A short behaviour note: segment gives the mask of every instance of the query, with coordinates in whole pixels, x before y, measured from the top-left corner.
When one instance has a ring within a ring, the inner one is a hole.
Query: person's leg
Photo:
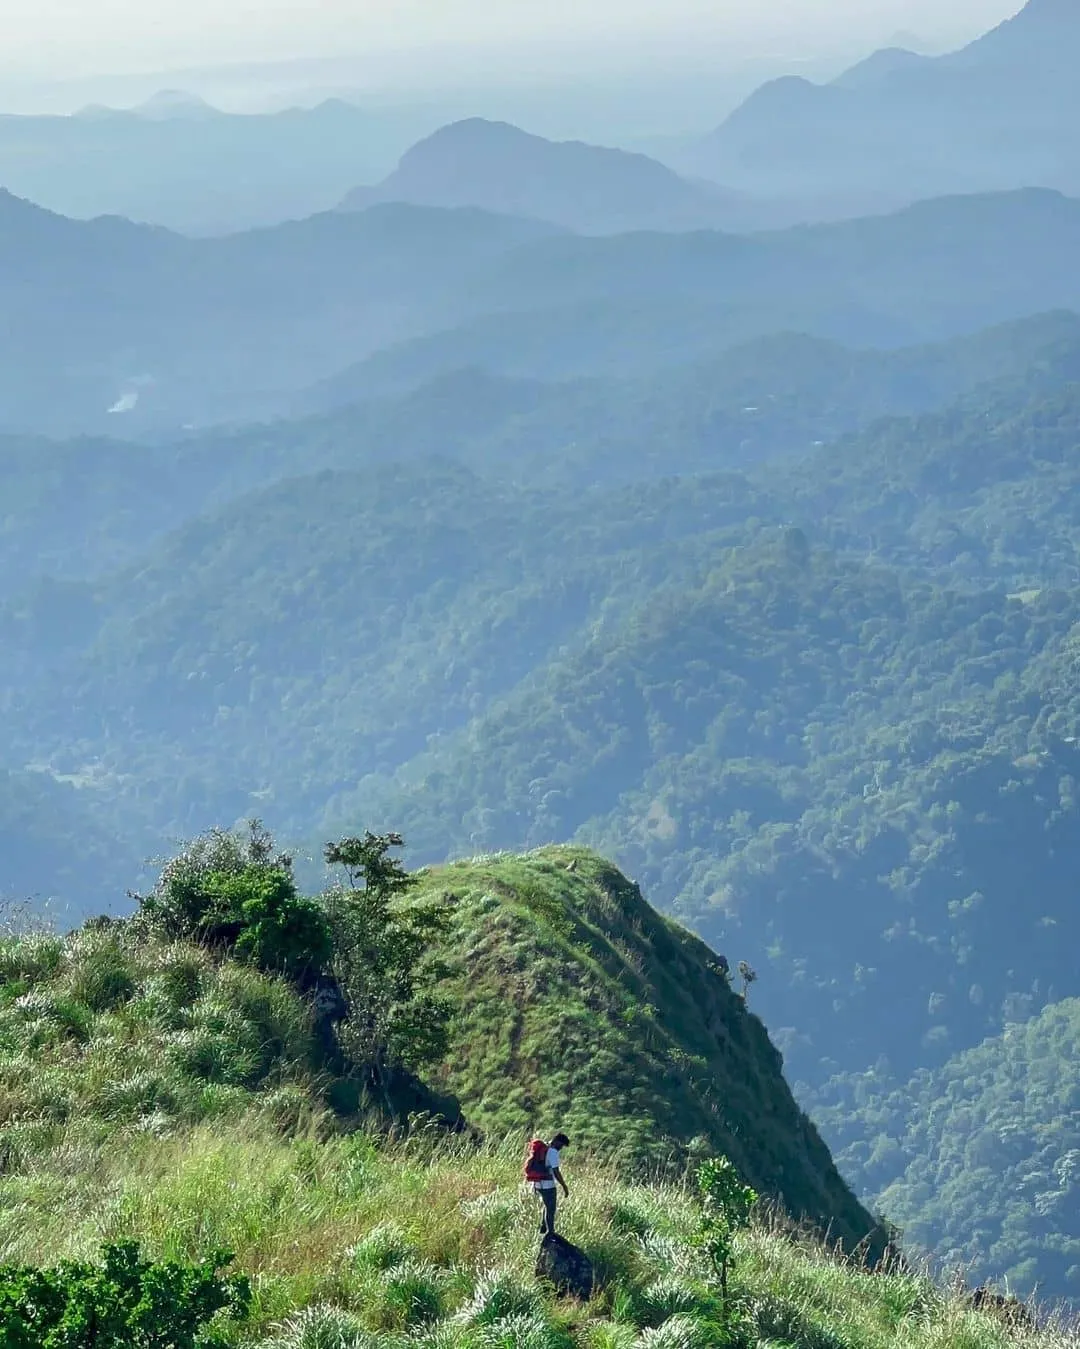
[[[557,1198],[556,1192],[554,1188],[540,1190],[540,1195],[544,1208],[544,1214],[541,1226],[541,1232],[542,1236],[555,1235],[555,1221]]]

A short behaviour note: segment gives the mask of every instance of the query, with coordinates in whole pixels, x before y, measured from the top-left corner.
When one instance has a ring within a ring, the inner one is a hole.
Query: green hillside
[[[202,885],[225,900],[229,876],[254,897],[262,880],[286,879],[288,863],[254,852],[238,871],[198,870],[197,857],[244,860],[218,839],[209,854],[189,850],[168,867],[137,920],[0,940],[0,1267],[91,1258],[103,1242],[138,1240],[155,1259],[199,1260],[225,1248],[254,1283],[251,1315],[221,1326],[227,1344],[390,1346],[433,1345],[710,1346],[768,1327],[841,1326],[848,1317],[886,1345],[900,1329],[887,1297],[855,1309],[867,1278],[804,1236],[796,1246],[773,1221],[741,1237],[735,1300],[729,1306],[692,1240],[697,1208],[684,1166],[730,1150],[747,1177],[850,1247],[871,1236],[872,1225],[835,1172],[827,1151],[793,1103],[765,1031],[714,966],[708,949],[652,911],[613,866],[577,849],[495,859],[428,873],[397,912],[430,914],[430,900],[449,900],[453,924],[431,953],[450,965],[444,984],[454,1015],[448,1050],[432,1081],[458,1090],[489,1143],[422,1125],[388,1144],[365,1112],[334,1117],[362,1064],[333,1062],[295,977],[266,973],[273,944],[220,946],[222,927],[202,945],[168,936],[182,909],[160,908],[168,895],[187,906]],[[564,1228],[594,1259],[601,1285],[588,1309],[548,1301],[529,1273],[535,1246],[535,1204],[519,1184],[520,1152],[531,1123],[558,1117],[575,1135],[565,1166],[574,1183]],[[897,1277],[897,1296],[995,1343],[994,1322],[970,1315],[923,1280]],[[325,913],[342,900],[328,891]]]
[[[455,1009],[448,1051],[427,1073],[435,1090],[459,1100],[468,1120],[493,1137],[566,1127],[585,1152],[620,1156],[632,1172],[681,1165],[692,1155],[727,1154],[759,1190],[853,1246],[872,1234],[874,1225],[843,1184],[816,1132],[794,1104],[765,1030],[734,993],[705,946],[657,914],[614,867],[581,850],[553,850],[531,856],[458,866],[426,874],[413,903],[448,897],[453,924],[432,955],[449,966],[442,989]],[[138,1123],[160,1113],[190,1122],[227,1114],[239,1091],[259,1089],[274,1099],[297,1085],[315,1085],[320,1071],[309,1011],[293,991],[252,969],[221,963],[194,947],[163,945],[138,926],[122,925],[70,938],[8,942],[5,967],[9,1092],[34,1094],[9,1110],[9,1123],[49,1130],[75,1117]],[[28,1050],[37,1063],[32,1083],[22,1082]],[[106,1068],[123,1087],[101,1082]]]
[[[836,1225],[867,1222],[834,1173],[827,1153],[791,1102],[764,1030],[711,966],[706,948],[650,911],[631,884],[594,855],[557,848],[532,857],[491,859],[427,874],[406,907],[456,893],[447,947],[457,1017],[442,1079],[471,1097],[478,1116],[517,1132],[485,1143],[421,1125],[391,1140],[363,1116],[336,1118],[325,1105],[337,1093],[313,1029],[311,1008],[286,979],[264,974],[240,945],[233,956],[157,935],[150,909],[138,923],[94,924],[67,937],[44,934],[0,938],[0,1294],[11,1297],[10,1267],[94,1259],[102,1244],[136,1240],[150,1260],[201,1261],[225,1250],[252,1285],[249,1305],[216,1320],[217,1344],[286,1349],[712,1349],[777,1342],[857,1349],[1004,1349],[1016,1339],[1000,1319],[916,1273],[866,1271],[765,1213],[736,1235],[728,1299],[696,1238],[703,1216],[692,1184],[658,1175],[664,1128],[700,1131],[693,1152],[704,1159],[725,1136],[758,1174],[836,1208]],[[588,1305],[554,1299],[535,1279],[536,1209],[520,1182],[521,1120],[533,1110],[562,1110],[578,1135],[564,1162],[573,1190],[563,1209],[563,1229],[594,1261],[599,1287]],[[525,975],[540,985],[528,1009],[499,994]],[[567,1053],[547,1060],[540,1026],[549,1019]],[[700,1083],[713,1073],[718,1117]],[[1060,1344],[1052,1327],[1026,1344]]]
[[[752,1000],[782,1051],[798,1098],[823,1114],[827,1139],[849,1148],[879,1135],[859,1110],[835,1133],[843,1075],[878,1070],[891,1085],[946,1064],[1015,1021],[1080,992],[1075,962],[1080,714],[1076,668],[1080,398],[1072,320],[1055,317],[944,349],[857,358],[810,339],[776,339],[762,368],[748,352],[724,365],[660,376],[602,432],[622,385],[582,380],[564,391],[465,373],[410,396],[303,422],[206,434],[151,451],[98,443],[8,442],[16,508],[0,532],[4,570],[1,758],[11,789],[0,804],[7,895],[70,896],[82,911],[118,906],[144,858],[218,821],[272,814],[311,877],[311,841],[365,822],[407,834],[413,863],[570,841],[600,850],[713,946],[759,970]],[[855,430],[798,461],[755,462],[832,421]],[[785,370],[790,378],[745,448],[737,423]],[[934,388],[962,394],[948,409],[864,424],[874,411],[934,400]],[[664,468],[733,461],[744,448],[753,470],[662,476]],[[596,482],[566,484],[578,437]],[[996,1214],[999,1197],[985,1174],[981,1200]],[[675,1114],[700,1120],[701,1102],[689,1097]],[[702,1126],[672,1127],[685,1145]],[[64,498],[69,478],[85,511]],[[995,367],[997,383],[970,382]]]
[[[968,1267],[975,1277],[1004,1274],[1019,1294],[1076,1300],[1080,1292],[1080,1003],[1074,998],[1053,1004],[1033,1019],[1013,1022],[1001,1034],[951,1059],[938,1070],[921,1072],[902,1084],[872,1071],[838,1080],[833,1086],[834,1101],[821,1117],[837,1144],[842,1167],[863,1193],[872,1194],[903,1230],[907,1239],[945,1260]]]
[[[599,630],[580,652],[561,658],[461,734],[430,750],[388,787],[365,787],[367,810],[403,820],[412,844],[428,855],[577,836],[611,850],[650,889],[696,926],[714,947],[749,958],[762,975],[760,999],[798,1079],[819,1082],[829,1063],[859,1069],[885,1056],[898,1072],[939,1061],[996,1029],[1011,998],[1028,995],[1037,970],[1041,998],[1074,988],[1076,802],[1070,784],[1079,770],[1075,701],[1065,690],[1079,613],[1069,592],[1028,599],[947,591],[809,552],[786,535],[720,553],[705,584],[659,595],[625,622]],[[1038,905],[1014,900],[1032,865],[1040,877]],[[1036,713],[1054,689],[1054,718]]]
[[[758,1019],[749,1014],[705,945],[649,907],[638,889],[609,864],[581,849],[551,848],[522,858],[510,856],[453,865],[426,875],[421,893],[453,896],[454,1043],[433,1081],[457,1096],[467,1117],[492,1135],[562,1127],[591,1151],[620,1152],[628,1164],[717,1151],[731,1158],[754,1187],[781,1200],[789,1212],[825,1226],[849,1244],[861,1242],[871,1228],[832,1166],[827,1151],[783,1083],[781,1062]]]

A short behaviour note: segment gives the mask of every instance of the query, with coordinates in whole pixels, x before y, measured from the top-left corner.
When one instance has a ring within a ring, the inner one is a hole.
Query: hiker
[[[541,1138],[532,1141],[526,1163],[525,1177],[543,1203],[544,1211],[540,1232],[545,1237],[555,1236],[555,1223],[558,1198],[557,1186],[561,1188],[565,1197],[569,1199],[569,1191],[561,1172],[561,1153],[571,1142],[565,1133],[559,1133],[547,1145]]]

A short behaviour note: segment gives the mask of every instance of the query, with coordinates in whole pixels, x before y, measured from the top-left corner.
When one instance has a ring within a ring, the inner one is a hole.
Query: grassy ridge
[[[853,1245],[868,1237],[875,1225],[846,1189],[814,1127],[797,1107],[784,1081],[781,1058],[704,943],[654,911],[618,869],[584,849],[552,847],[529,854],[463,862],[424,873],[421,896],[452,895],[455,919],[449,943],[456,1019],[453,1048],[436,1081],[460,1100],[467,1118],[493,1134],[562,1128],[592,1151],[620,1155],[624,1165],[654,1167],[669,1159],[720,1152],[730,1157],[750,1184]]]
[[[813,1349],[1004,1349],[1011,1337],[1002,1326],[916,1274],[872,1275],[840,1260],[809,1236],[795,1240],[765,1222],[741,1236],[730,1304],[722,1307],[714,1277],[693,1243],[698,1211],[691,1188],[676,1179],[638,1178],[618,1147],[646,1139],[650,1159],[668,1149],[710,1152],[727,1143],[754,1179],[818,1176],[842,1217],[854,1204],[789,1097],[764,1030],[715,969],[706,947],[648,909],[634,886],[600,859],[578,850],[549,849],[531,856],[469,863],[426,874],[420,890],[449,889],[457,896],[449,954],[460,999],[455,1045],[441,1076],[467,1100],[482,1079],[489,1091],[471,1103],[491,1132],[485,1146],[430,1128],[391,1140],[330,1114],[307,1007],[284,983],[187,945],[154,942],[130,924],[0,940],[0,1263],[47,1264],[95,1255],[101,1243],[137,1239],[150,1257],[195,1260],[224,1247],[254,1283],[253,1313],[243,1325],[222,1325],[230,1343],[288,1349],[707,1349],[721,1345],[795,1345]],[[564,1208],[564,1233],[587,1250],[601,1278],[588,1307],[555,1301],[534,1282],[537,1208],[520,1183],[521,1118],[527,1109],[558,1114],[581,1131],[566,1163],[574,1193]],[[530,971],[538,982],[534,998],[514,1007],[507,979]],[[702,1086],[712,1073],[723,1088],[718,1105]],[[510,1121],[515,1131],[503,1142],[495,1128]],[[549,1026],[563,1054],[551,1057]],[[508,1043],[517,1058],[497,1062]]]

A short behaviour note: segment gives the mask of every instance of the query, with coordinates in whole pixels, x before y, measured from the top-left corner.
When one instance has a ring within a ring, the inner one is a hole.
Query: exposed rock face
[[[592,1295],[594,1284],[594,1271],[590,1260],[584,1252],[564,1238],[556,1234],[544,1237],[536,1267],[536,1278],[552,1286],[559,1295],[587,1302]]]

